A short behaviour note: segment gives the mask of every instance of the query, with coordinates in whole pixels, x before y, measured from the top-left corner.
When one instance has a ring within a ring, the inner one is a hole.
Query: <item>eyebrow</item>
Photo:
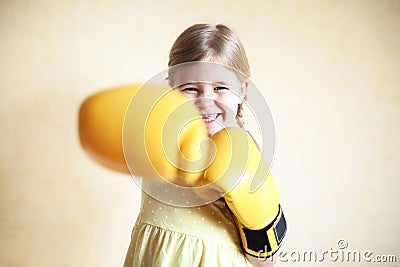
[[[214,82],[199,81],[193,82],[195,81],[191,82],[184,83],[180,85],[179,86],[179,87],[182,86],[196,84],[206,83],[207,84],[219,85],[232,86],[232,85],[222,81]]]

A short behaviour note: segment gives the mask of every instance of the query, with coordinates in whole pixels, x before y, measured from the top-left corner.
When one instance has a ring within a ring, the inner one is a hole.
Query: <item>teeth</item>
[[[217,119],[218,113],[214,114],[212,114],[204,115],[202,117],[203,121],[207,122],[207,123],[215,121],[216,117]]]

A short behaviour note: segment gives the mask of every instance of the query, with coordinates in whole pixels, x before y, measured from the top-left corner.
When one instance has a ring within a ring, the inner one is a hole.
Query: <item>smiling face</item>
[[[179,71],[174,71],[174,86],[190,99],[198,107],[209,136],[226,127],[238,127],[236,117],[239,103],[243,102],[243,98],[246,90],[246,82],[240,82],[236,73],[231,69],[223,65],[210,62],[198,62],[189,64],[179,69]]]

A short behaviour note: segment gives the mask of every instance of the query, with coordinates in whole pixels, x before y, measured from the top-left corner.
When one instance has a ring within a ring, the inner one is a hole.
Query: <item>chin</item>
[[[224,128],[222,127],[215,127],[214,129],[214,127],[210,129],[207,129],[207,133],[209,137],[221,130]]]
[[[215,132],[216,131],[207,131],[208,137],[211,137]]]

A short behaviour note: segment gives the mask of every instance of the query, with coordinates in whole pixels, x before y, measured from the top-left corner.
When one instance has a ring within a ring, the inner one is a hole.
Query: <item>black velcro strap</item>
[[[272,255],[278,250],[285,235],[287,227],[286,222],[284,215],[280,206],[278,214],[272,222],[264,228],[259,230],[251,230],[244,227],[242,229],[244,236],[243,244],[246,252],[247,253],[254,256],[268,257]]]

